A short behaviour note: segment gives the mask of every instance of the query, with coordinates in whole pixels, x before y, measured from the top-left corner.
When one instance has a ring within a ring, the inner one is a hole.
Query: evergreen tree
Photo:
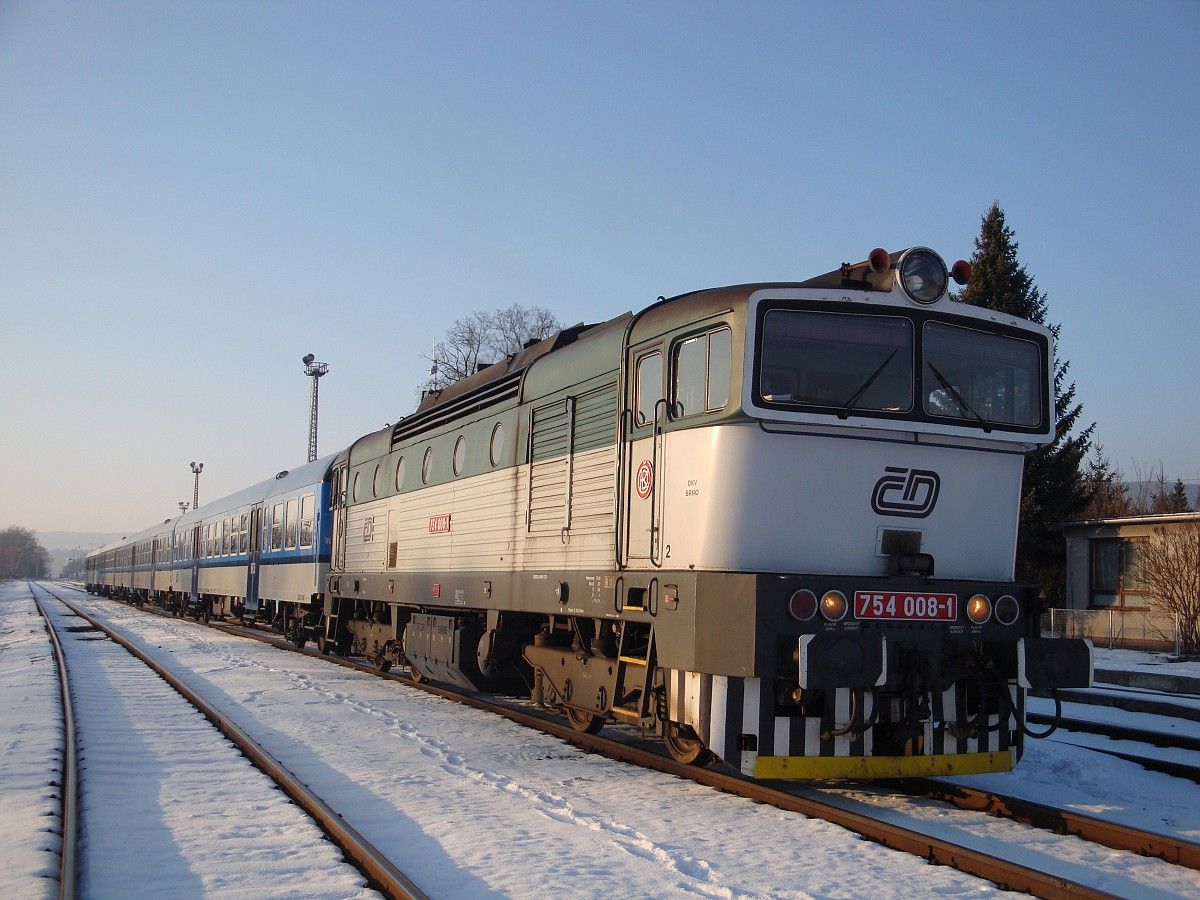
[[[1102,445],[1097,441],[1092,445],[1092,455],[1088,458],[1086,471],[1084,476],[1090,497],[1089,501],[1081,514],[1082,519],[1097,519],[1121,517],[1134,514],[1134,506],[1129,496],[1128,490],[1124,484],[1120,470],[1105,456]]]
[[[1154,511],[1164,513],[1185,513],[1191,511],[1185,486],[1181,478],[1177,478],[1170,491],[1162,493],[1155,497],[1154,504]]]
[[[1054,358],[1053,397],[1057,424],[1054,442],[1025,456],[1016,564],[1017,580],[1041,584],[1048,603],[1061,606],[1065,598],[1065,541],[1059,523],[1079,517],[1091,500],[1091,489],[1081,468],[1090,448],[1095,422],[1074,433],[1082,412],[1082,405],[1076,401],[1076,387],[1066,379],[1070,361],[1059,359],[1056,350],[1060,326],[1047,324],[1047,300],[1017,257],[1018,244],[998,204],[994,202],[982,219],[981,233],[975,242],[971,281],[957,299],[1050,327],[1053,338]]]

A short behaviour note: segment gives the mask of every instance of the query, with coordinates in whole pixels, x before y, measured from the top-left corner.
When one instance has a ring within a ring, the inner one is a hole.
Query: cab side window
[[[680,418],[723,409],[728,403],[731,349],[731,333],[729,328],[721,328],[702,335],[688,338],[676,345],[673,358],[672,400],[674,417]]]
[[[655,351],[638,359],[635,413],[635,427],[642,427],[653,423],[655,418],[655,406],[661,398],[662,360],[661,353]]]

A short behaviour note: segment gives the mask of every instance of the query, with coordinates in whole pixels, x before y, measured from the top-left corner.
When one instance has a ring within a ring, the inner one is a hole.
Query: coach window
[[[276,503],[273,507],[271,541],[271,546],[272,550],[280,550],[283,546],[283,511],[284,507],[282,503]]]
[[[398,491],[402,490],[405,471],[405,461],[403,456],[401,456],[396,463],[395,482],[396,490]]]
[[[222,520],[222,544],[221,555],[227,555],[230,553],[231,533],[231,521],[228,517]]]
[[[466,447],[465,436],[461,435],[457,438],[455,443],[452,460],[453,474],[457,476],[461,475],[465,465],[465,459]]]
[[[433,455],[433,449],[431,447],[426,449],[423,457],[421,474],[423,483],[428,484],[432,475]]]
[[[313,543],[314,509],[314,494],[306,494],[301,498],[299,544],[301,548],[310,548]]]
[[[489,452],[491,465],[495,467],[499,464],[503,456],[504,427],[502,422],[497,422],[494,427],[492,433]]]
[[[661,396],[662,362],[660,353],[656,351],[639,358],[637,365],[636,427],[640,427],[653,423],[655,416],[655,407]]]
[[[289,498],[286,503],[285,524],[285,545],[287,549],[296,549],[296,544],[297,519],[296,515],[298,502],[296,498]]]
[[[240,515],[240,552],[244,553],[248,551],[249,543],[248,514],[244,513]]]

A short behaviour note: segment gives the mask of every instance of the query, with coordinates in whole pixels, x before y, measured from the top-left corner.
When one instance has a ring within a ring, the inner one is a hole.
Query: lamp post
[[[198,509],[198,493],[199,477],[204,467],[204,463],[192,461],[190,465],[195,478],[194,483],[194,495],[192,509]]]
[[[190,504],[186,501],[179,501],[178,504],[180,511],[182,516],[188,509]]]
[[[302,362],[305,367],[305,375],[312,378],[307,461],[311,462],[317,458],[318,389],[319,378],[327,374],[329,367],[327,363],[315,361],[315,354],[309,353],[302,357]]]

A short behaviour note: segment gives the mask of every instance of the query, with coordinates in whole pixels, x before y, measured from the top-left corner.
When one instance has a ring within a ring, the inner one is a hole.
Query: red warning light
[[[972,274],[972,267],[969,262],[960,259],[954,263],[951,269],[951,276],[958,285],[965,285],[970,281]]]
[[[883,271],[891,267],[890,254],[882,248],[875,248],[870,253],[868,259],[869,270],[873,273]]]

